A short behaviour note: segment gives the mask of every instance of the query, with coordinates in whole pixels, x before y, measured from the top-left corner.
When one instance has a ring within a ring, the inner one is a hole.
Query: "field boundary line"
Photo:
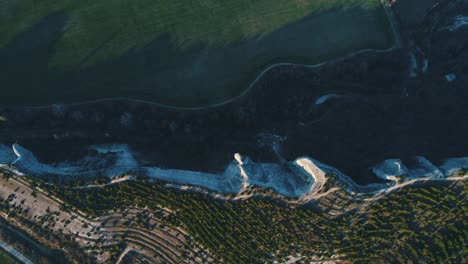
[[[23,107],[30,109],[44,109],[49,108],[55,105],[60,105],[72,107],[75,106],[79,106],[104,102],[128,102],[141,103],[172,110],[194,111],[201,110],[210,109],[223,106],[231,103],[243,97],[251,91],[258,81],[262,79],[265,74],[276,67],[286,66],[312,68],[312,69],[321,67],[328,64],[332,64],[337,62],[346,60],[361,54],[368,53],[386,53],[403,47],[403,42],[398,27],[398,22],[392,9],[388,5],[388,0],[379,0],[384,10],[386,17],[391,29],[393,37],[393,42],[392,46],[386,49],[375,49],[371,48],[358,50],[336,58],[313,64],[301,63],[294,63],[282,62],[274,63],[262,70],[253,81],[248,84],[246,89],[240,94],[228,100],[215,104],[199,107],[181,107],[173,106],[142,99],[135,99],[123,97],[111,97],[91,100],[87,100],[71,103],[62,103],[33,106],[24,105]]]

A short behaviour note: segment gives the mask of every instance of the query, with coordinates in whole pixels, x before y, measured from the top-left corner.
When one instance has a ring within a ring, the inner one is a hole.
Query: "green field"
[[[80,1],[68,0],[20,0],[14,1],[0,0],[0,79],[3,89],[0,104],[42,104],[56,102],[68,102],[115,97],[129,97],[173,106],[190,107],[205,106],[224,102],[243,93],[261,71],[275,62],[319,63],[366,48],[383,49],[393,46],[393,36],[380,0],[233,0],[229,1],[209,0],[84,0]]]

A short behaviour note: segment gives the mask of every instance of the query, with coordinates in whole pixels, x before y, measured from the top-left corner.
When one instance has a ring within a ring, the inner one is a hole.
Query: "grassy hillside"
[[[44,104],[62,102],[72,102],[113,97],[126,97],[145,100],[172,106],[197,107],[221,103],[241,94],[263,69],[276,62],[318,63],[345,55],[358,50],[370,48],[383,49],[393,45],[393,37],[385,14],[379,0],[293,0],[289,1],[251,0],[218,1],[214,0],[87,0],[83,1],[65,0],[20,0],[16,1],[0,1],[0,70],[6,74],[0,77],[3,87],[13,87],[2,96],[0,103]]]
[[[319,0],[272,1],[266,0],[238,0],[234,1],[196,0],[173,1],[169,0],[121,0],[73,1],[69,0],[59,1],[47,0],[41,1],[22,0],[18,1],[2,1],[0,17],[0,45],[4,45],[19,33],[24,31],[48,15],[55,12],[65,12],[69,19],[65,27],[65,33],[57,45],[57,50],[52,64],[71,65],[78,63],[88,54],[104,43],[108,47],[96,53],[92,61],[99,61],[105,59],[109,56],[115,56],[133,48],[142,48],[158,36],[168,34],[173,44],[178,47],[184,47],[201,42],[213,45],[224,45],[228,43],[265,35],[312,14],[339,8],[346,8],[358,6],[373,8],[381,3],[376,0],[333,0],[329,1]]]

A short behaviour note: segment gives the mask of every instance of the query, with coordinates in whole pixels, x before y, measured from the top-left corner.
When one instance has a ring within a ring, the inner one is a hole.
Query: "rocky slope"
[[[412,13],[411,5],[419,1],[397,1],[393,7],[402,32],[404,47],[384,53],[369,52],[314,68],[297,65],[285,65],[271,68],[243,98],[224,106],[196,111],[180,111],[126,101],[110,101],[91,104],[57,105],[39,108],[19,107],[0,107],[0,142],[9,146],[16,143],[32,151],[37,158],[45,164],[62,164],[79,167],[86,164],[98,167],[126,158],[106,150],[93,150],[92,156],[114,156],[110,160],[104,159],[100,162],[83,160],[94,146],[126,144],[137,153],[138,166],[189,171],[201,171],[221,176],[237,152],[259,164],[279,164],[282,170],[289,170],[289,162],[303,156],[314,158],[339,169],[361,185],[380,181],[371,169],[385,159],[399,159],[410,168],[410,174],[425,174],[435,170],[430,164],[414,157],[421,156],[439,167],[447,157],[468,157],[468,142],[465,135],[467,129],[468,93],[465,87],[468,65],[468,40],[463,18],[468,14],[467,1],[444,1],[435,6],[429,1],[423,1],[427,11]],[[55,173],[57,168],[48,166],[41,169]],[[115,176],[114,171],[97,172]],[[120,164],[116,168],[136,165]],[[412,21],[410,15],[418,18]]]

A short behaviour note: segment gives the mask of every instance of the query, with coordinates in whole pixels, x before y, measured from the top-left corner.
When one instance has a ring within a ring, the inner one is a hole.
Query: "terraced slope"
[[[343,190],[336,190],[305,205],[298,205],[274,198],[265,193],[243,200],[220,200],[205,194],[168,188],[159,182],[151,183],[140,180],[97,188],[85,189],[45,184],[34,180],[25,181],[15,177],[10,178],[1,176],[0,181],[2,188],[0,192],[0,211],[13,223],[26,230],[42,241],[50,235],[63,238],[48,240],[46,244],[67,242],[68,251],[67,256],[79,263],[87,263],[81,254],[85,253],[97,262],[151,259],[168,263],[208,263],[212,262],[245,263],[283,262],[296,258],[306,261],[352,261],[358,263],[367,263],[379,260],[402,263],[411,260],[432,263],[464,263],[468,258],[467,222],[468,210],[466,204],[468,183],[465,178],[455,181],[428,181],[398,189],[391,193],[363,196],[351,195]],[[46,199],[50,214],[44,207]],[[77,219],[81,222],[80,226],[73,224]],[[60,214],[56,213],[57,207],[61,208]]]
[[[196,263],[213,261],[213,257],[195,241],[185,231],[178,227],[168,225],[168,219],[173,217],[174,212],[166,208],[153,207],[149,210],[143,210],[131,207],[121,211],[112,212],[108,211],[95,218],[90,217],[83,212],[69,209],[67,204],[53,197],[49,197],[43,190],[37,190],[34,186],[23,180],[16,178],[9,178],[0,176],[0,216],[31,233],[38,235],[41,243],[53,243],[61,249],[64,243],[75,247],[67,250],[76,256],[69,256],[77,262],[86,263],[87,259],[80,257],[78,252],[86,251],[90,259],[95,258],[93,262],[114,262],[123,249],[121,260],[129,252],[136,251],[151,259],[158,259],[166,263]],[[49,238],[51,234],[56,234],[68,242]],[[48,256],[47,252],[41,254]],[[9,218],[14,216],[16,220]],[[72,239],[73,243],[67,243]],[[37,261],[37,255],[33,257]]]
[[[392,46],[393,38],[385,13],[379,0],[302,0],[286,1],[252,0],[218,1],[212,0],[180,1],[160,0],[156,1],[146,0],[51,1],[20,0],[22,1],[0,1],[0,70],[8,74],[0,77],[3,87],[15,87],[1,92],[7,92],[0,100],[0,104],[18,103],[41,104],[56,102],[69,102],[112,97],[129,97],[169,105],[188,107],[204,106],[223,102],[241,94],[263,69],[275,62],[317,63],[338,57],[359,50],[369,48],[383,49]],[[26,74],[29,78],[23,81]]]
[[[215,259],[230,263],[260,263],[274,261],[284,262],[291,257],[298,257],[307,262],[313,260],[346,260],[364,263],[385,259],[389,262],[402,262],[410,259],[431,262],[465,262],[468,256],[467,225],[468,208],[465,203],[467,199],[467,180],[451,182],[428,182],[415,186],[402,188],[388,194],[365,197],[354,197],[341,190],[335,191],[308,204],[300,206],[285,203],[277,199],[257,197],[241,201],[225,201],[212,198],[208,195],[190,192],[182,192],[165,188],[158,183],[130,182],[87,191],[53,187],[51,192],[78,208],[88,209],[90,213],[104,212],[117,205],[123,209],[129,206],[140,205],[149,209],[164,206],[174,213],[167,221],[167,225],[180,227],[211,251]],[[92,197],[101,197],[98,201]],[[139,232],[134,230],[135,236]]]

